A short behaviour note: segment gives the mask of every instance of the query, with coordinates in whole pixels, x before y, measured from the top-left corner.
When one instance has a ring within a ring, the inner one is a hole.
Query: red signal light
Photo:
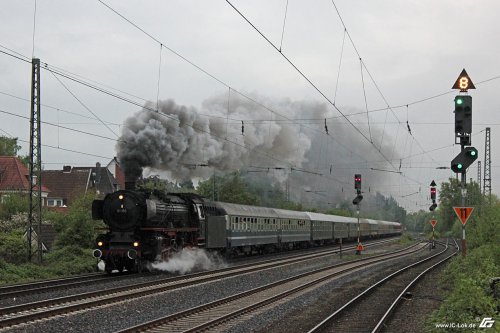
[[[432,187],[430,190],[431,197],[431,201],[432,200],[434,201],[436,198],[436,188]]]
[[[361,190],[361,174],[355,174],[354,177],[354,188],[358,190]]]

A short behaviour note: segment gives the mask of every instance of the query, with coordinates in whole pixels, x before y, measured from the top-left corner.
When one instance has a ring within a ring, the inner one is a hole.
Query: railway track
[[[278,281],[206,304],[189,309],[152,321],[120,331],[120,333],[143,332],[147,331],[160,332],[195,332],[213,329],[218,332],[218,326],[226,322],[289,296],[303,291],[309,288],[314,288],[323,283],[339,277],[381,262],[405,256],[423,249],[426,245],[418,244],[409,248],[391,253],[366,258],[315,270]]]
[[[383,328],[388,319],[398,305],[407,295],[407,291],[424,275],[458,253],[459,249],[457,242],[451,249],[448,243],[443,245],[444,249],[438,253],[403,268],[376,282],[346,303],[314,327],[307,333],[332,332],[369,332],[373,333],[380,332]]]
[[[103,273],[93,273],[89,274],[55,279],[44,280],[26,283],[4,286],[0,287],[0,299],[11,298],[37,293],[48,292],[55,290],[76,287],[84,285],[99,283],[103,281],[111,281],[121,279],[125,275],[113,276]],[[126,274],[126,276],[130,276],[130,274]]]
[[[103,273],[94,273],[70,277],[51,279],[19,284],[0,286],[0,300],[10,298],[18,298],[25,295],[30,295],[49,292],[64,289],[68,289],[87,285],[98,284],[104,281],[108,282],[122,279],[125,277],[134,277],[138,274],[129,274],[125,272],[119,275],[110,275]],[[378,245],[394,241],[396,239],[393,238],[366,244],[369,246]],[[303,253],[289,255],[285,258],[297,258],[303,256]],[[314,252],[319,254],[337,250],[328,249],[328,250]],[[351,249],[351,247],[346,247],[345,250]],[[145,273],[150,275],[154,273]],[[276,259],[268,259],[272,261]]]
[[[331,255],[338,253],[337,248],[319,253],[299,255],[282,259],[269,260],[256,264],[241,265],[208,272],[203,272],[131,285],[113,288],[102,291],[96,291],[23,304],[0,308],[0,329],[10,327],[56,316],[86,309],[94,308],[149,295],[193,285],[253,272],[260,271],[280,266],[287,265]],[[380,245],[388,240],[370,243],[369,246]],[[353,250],[354,246],[344,248],[348,250]]]

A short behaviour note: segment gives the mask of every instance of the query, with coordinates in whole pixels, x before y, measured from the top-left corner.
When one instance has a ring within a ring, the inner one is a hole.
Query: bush
[[[492,277],[500,276],[500,245],[486,245],[481,247],[471,250],[465,258],[461,256],[454,259],[448,266],[443,274],[441,283],[452,289],[441,306],[430,318],[427,323],[428,331],[432,332],[436,331],[435,324],[440,323],[449,323],[453,322],[460,323],[475,323],[477,318],[490,317],[496,313],[496,309],[500,306],[500,300],[494,298],[490,289],[489,283]]]
[[[0,233],[0,258],[8,262],[16,264],[26,262],[27,258],[27,241],[23,237],[24,231],[14,231],[16,232],[4,233]]]
[[[71,275],[93,272],[96,265],[96,259],[92,257],[90,249],[83,249],[77,246],[69,246],[51,252],[44,256],[44,260],[42,265],[37,265],[32,263],[16,264],[9,263],[0,257],[0,285],[17,283],[57,277]]]
[[[11,264],[6,262],[2,259],[0,259],[0,284],[9,284],[32,281],[40,279],[44,279],[52,277],[50,273],[45,267],[36,265],[31,263],[27,263],[19,265],[17,264]]]
[[[26,213],[18,213],[11,216],[10,219],[6,220],[0,220],[0,232],[7,233],[16,230],[26,230],[28,225],[28,214]]]
[[[92,220],[91,215],[91,206],[94,195],[87,195],[79,198],[74,202],[66,214],[54,214],[50,217],[54,221],[54,226],[58,234],[55,241],[55,248],[62,248],[66,246],[78,245],[82,248],[90,248],[94,246],[95,239],[97,235],[95,228],[105,226],[102,222]]]
[[[96,264],[96,259],[92,257],[90,249],[84,249],[75,245],[60,248],[53,251],[46,255],[44,263],[52,274],[57,276],[79,274],[94,271]]]
[[[407,234],[403,234],[400,239],[399,242],[401,245],[406,246],[411,244],[414,243],[414,240],[411,236]]]
[[[3,201],[0,205],[0,220],[6,220],[10,219],[12,215],[25,212],[28,212],[29,208],[29,196],[20,194],[10,194],[2,196],[2,201]]]

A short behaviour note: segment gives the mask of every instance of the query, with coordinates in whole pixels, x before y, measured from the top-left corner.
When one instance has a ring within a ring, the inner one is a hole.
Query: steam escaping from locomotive
[[[158,270],[183,275],[191,272],[205,270],[213,270],[227,267],[227,265],[224,261],[221,256],[216,253],[211,253],[203,249],[197,248],[183,248],[181,251],[176,253],[166,261],[155,262],[150,265],[153,270]]]
[[[278,163],[271,156],[280,161],[299,167],[306,161],[306,152],[311,148],[311,139],[305,135],[301,135],[300,130],[296,124],[268,121],[273,119],[269,111],[263,108],[256,107],[255,103],[234,97],[228,104],[227,97],[214,97],[203,103],[201,111],[191,107],[181,106],[170,100],[159,102],[159,112],[153,112],[145,108],[126,120],[122,132],[121,140],[117,145],[118,157],[128,179],[136,179],[141,176],[143,167],[149,167],[170,172],[173,178],[183,180],[208,176],[213,172],[213,168],[218,171],[237,170],[253,163],[267,165]],[[322,113],[326,112],[326,106],[318,103],[292,103],[288,101],[275,107],[291,118],[313,108],[323,108]],[[206,164],[212,168],[195,168],[196,164]]]

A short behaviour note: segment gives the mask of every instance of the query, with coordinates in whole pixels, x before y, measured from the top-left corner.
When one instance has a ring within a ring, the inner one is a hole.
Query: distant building
[[[29,194],[30,188],[29,170],[17,157],[11,156],[0,156],[0,199],[14,193]],[[50,191],[42,176],[42,197],[42,205],[47,205],[47,201]]]
[[[98,161],[95,167],[78,167],[64,166],[62,170],[44,170],[42,173],[42,178],[44,182],[51,190],[50,194],[47,201],[49,207],[65,207],[70,206],[75,199],[82,195],[89,193],[93,193],[103,197],[105,194],[110,193],[122,188],[117,180],[110,171],[109,167],[112,162],[106,167],[102,167]],[[113,167],[119,176],[124,174],[117,164]]]
[[[42,224],[41,227],[42,252],[45,253],[51,251],[54,245],[57,233],[53,225],[47,224]],[[32,227],[32,239],[31,244],[33,249],[37,249],[38,243],[37,226]],[[24,239],[27,239],[27,232],[25,232],[23,236]]]
[[[109,171],[114,177],[116,181],[118,186],[117,190],[121,189],[125,189],[125,175],[116,157],[114,157],[108,164],[106,168],[109,170]]]

